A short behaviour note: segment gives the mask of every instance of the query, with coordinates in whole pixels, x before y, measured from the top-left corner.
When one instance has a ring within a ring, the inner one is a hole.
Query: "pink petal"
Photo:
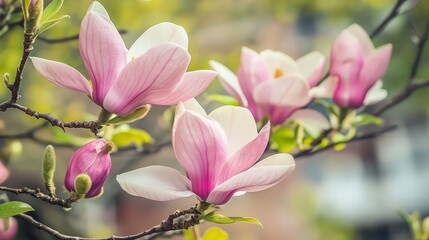
[[[236,75],[229,69],[222,64],[218,62],[214,61],[210,61],[209,63],[213,70],[215,70],[219,74],[218,76],[223,87],[228,93],[239,101],[241,106],[247,106],[247,100],[241,88]]]
[[[149,49],[146,53],[127,64],[121,72],[111,89],[108,93],[103,104],[104,109],[119,115],[126,115],[144,104],[151,103],[151,99],[157,99],[161,95],[173,90],[180,84],[190,61],[190,56],[186,50],[175,44],[165,43]]]
[[[242,48],[240,64],[237,75],[240,86],[247,101],[248,106],[247,107],[253,112],[256,107],[255,108],[255,103],[253,100],[253,93],[255,86],[252,85],[252,72],[255,72],[252,68],[253,64],[253,62],[258,56],[258,54],[254,51],[248,48],[244,47]]]
[[[314,130],[318,131],[330,128],[330,124],[326,117],[322,114],[317,111],[309,109],[300,109],[292,114],[289,119],[297,121],[301,123],[305,126]]]
[[[260,191],[268,188],[278,183],[288,176],[289,173],[294,169],[295,165],[293,158],[290,154],[275,154],[263,160],[248,170],[237,175],[231,178],[215,188],[206,200],[207,202],[220,205],[226,203],[233,195],[235,193],[239,191],[252,192]]]
[[[0,184],[4,182],[8,177],[9,176],[9,172],[5,165],[0,161]]]
[[[162,43],[168,43],[166,42],[174,43],[183,47],[186,51],[188,48],[188,37],[185,29],[181,26],[168,22],[163,22],[151,27],[142,34],[134,43],[129,50],[128,55],[128,61],[129,61],[142,55],[148,51],[149,49]]]
[[[367,91],[383,76],[387,68],[390,61],[392,46],[390,43],[379,48],[372,52],[370,56],[366,59],[360,75],[360,82],[363,87]]]
[[[310,90],[310,95],[314,98],[330,98],[332,99],[338,82],[338,78],[334,77],[329,77],[323,81],[319,86],[314,87],[311,89]]]
[[[359,42],[362,49],[363,53],[365,56],[366,57],[373,52],[374,48],[372,41],[365,30],[359,25],[357,24],[352,24],[352,25],[348,27],[345,31],[349,31]]]
[[[300,73],[302,74],[309,84],[310,88],[311,88],[317,85],[322,78],[324,69],[325,67],[325,58],[321,53],[317,52],[312,52],[310,53],[305,55],[297,60],[297,64],[298,64],[300,69]]]
[[[213,119],[219,123],[222,127],[224,132],[226,133],[228,146],[228,156],[230,156],[235,152],[253,140],[258,135],[257,128],[255,121],[251,113],[248,109],[242,107],[228,106],[224,106],[214,110],[214,111],[209,114],[209,117]]]
[[[222,169],[221,174],[218,180],[218,185],[223,182],[236,175],[248,169],[261,157],[265,150],[267,146],[269,140],[270,132],[270,123],[267,123],[261,130],[259,134],[253,139],[231,155],[225,163]]]
[[[126,56],[127,50],[121,37],[114,25],[102,10],[105,8],[98,4],[93,4],[83,19],[79,36],[79,47],[82,58],[87,69],[94,89],[93,98],[94,102],[101,106],[106,95],[121,70],[127,61]]]
[[[82,74],[75,69],[63,63],[44,59],[35,57],[30,57],[37,71],[43,76],[51,82],[60,87],[73,90],[79,91],[91,96],[92,91],[91,87],[89,83]]]
[[[296,61],[289,56],[281,52],[277,51],[267,50],[265,50],[260,53],[260,55],[265,61],[269,69],[271,79],[275,79],[276,72],[277,70],[281,70],[283,74],[283,75],[287,76],[288,75],[293,75],[300,74],[300,70],[298,65]]]
[[[181,116],[178,115],[182,115],[185,111],[191,111],[204,116],[207,116],[207,114],[203,108],[194,97],[182,103],[180,103],[178,104],[175,118],[177,119]]]
[[[146,198],[158,201],[167,201],[190,196],[195,194],[190,190],[191,186],[190,181],[178,171],[171,168],[160,166],[150,166],[148,167],[138,169],[118,175],[116,178],[123,190],[132,195]]]
[[[200,70],[198,71],[194,71],[185,73],[182,83],[175,89],[172,92],[161,95],[153,96],[153,98],[148,100],[147,103],[158,105],[171,105],[176,104],[180,101],[186,101],[198,95],[207,89],[207,88],[215,77],[218,76],[216,72],[208,70]]]
[[[311,99],[309,95],[309,86],[303,78],[299,76],[287,76],[276,80],[267,81],[257,86],[254,92],[254,97],[256,102],[263,104],[268,104],[274,106],[294,106],[298,107],[307,105]]]
[[[173,128],[173,135],[172,140],[174,151],[179,162],[186,172],[188,177],[192,183],[192,191],[198,195],[204,201],[210,192],[214,188],[221,167],[227,156],[226,136],[221,126],[216,121],[212,120],[205,116],[192,111],[185,111],[175,122]]]

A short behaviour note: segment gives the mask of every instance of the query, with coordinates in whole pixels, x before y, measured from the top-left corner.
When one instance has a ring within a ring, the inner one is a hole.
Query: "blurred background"
[[[387,124],[399,125],[398,129],[373,139],[351,143],[341,151],[330,150],[308,157],[297,159],[297,166],[291,177],[271,189],[234,198],[222,208],[221,213],[228,216],[254,216],[263,223],[264,228],[241,223],[220,226],[235,240],[280,239],[308,240],[327,239],[333,240],[376,239],[412,239],[406,224],[399,216],[398,209],[408,212],[419,211],[424,216],[429,215],[429,148],[428,89],[417,92],[403,103],[383,115]],[[123,37],[128,47],[149,27],[160,22],[169,21],[184,26],[189,35],[189,50],[192,58],[189,70],[209,69],[208,60],[213,59],[223,63],[234,71],[238,68],[241,47],[246,46],[259,51],[266,49],[278,50],[297,58],[311,51],[319,51],[328,56],[331,44],[341,30],[353,23],[359,23],[370,33],[389,12],[396,0],[325,0],[217,0],[139,0],[101,1],[118,29],[127,30]],[[25,196],[10,196],[10,199],[28,202],[37,210],[31,215],[62,233],[95,237],[134,234],[157,224],[175,210],[188,208],[196,203],[196,198],[167,202],[156,202],[128,195],[121,190],[115,179],[115,175],[141,167],[156,164],[180,168],[170,147],[164,147],[160,152],[144,156],[134,151],[114,155],[112,172],[105,186],[105,194],[99,198],[82,201],[68,212]],[[39,75],[30,62],[26,67],[22,87],[22,104],[37,110],[50,113],[65,121],[80,120],[95,120],[99,108],[83,95],[57,88]],[[415,47],[410,36],[409,24],[412,20],[421,30],[427,16],[429,1],[420,1],[418,7],[395,19],[374,41],[376,46],[393,43],[393,54],[390,66],[384,78],[384,85],[391,97],[404,86],[408,78],[415,52]],[[25,186],[43,188],[41,168],[45,145],[26,139],[0,139],[2,151],[14,150],[9,164],[11,176],[3,185],[17,188]],[[67,63],[87,75],[79,54],[77,41],[54,44],[38,41],[31,55]],[[78,33],[81,20],[92,0],[66,1],[60,13],[70,15],[70,20],[63,21],[42,35],[47,38],[61,38]],[[0,38],[0,73],[10,72],[12,77],[21,56],[22,29],[16,28]],[[150,133],[157,144],[169,140],[171,132],[162,107],[153,107],[148,116],[132,125]],[[2,135],[21,133],[44,122],[40,120],[31,119],[20,112],[11,109],[0,114]],[[67,163],[75,148],[57,147],[58,163],[56,179],[60,193],[66,192],[61,188]],[[20,221],[18,239],[50,239],[52,238]],[[208,90],[198,98],[208,111],[220,105],[206,99],[210,93],[226,94],[216,79]],[[38,137],[48,140],[72,141],[57,129],[48,128],[38,133]],[[427,79],[429,75],[428,49],[425,50],[418,77]],[[66,130],[74,136],[73,141],[84,141],[91,136],[87,130]],[[5,87],[0,87],[1,102],[9,99],[9,93]],[[213,224],[202,224],[202,230]]]

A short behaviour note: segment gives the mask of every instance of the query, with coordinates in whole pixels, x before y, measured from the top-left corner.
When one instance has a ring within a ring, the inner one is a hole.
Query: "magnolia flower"
[[[89,8],[82,22],[79,36],[79,47],[82,58],[91,80],[91,85],[82,74],[75,69],[63,63],[34,57],[32,59],[35,68],[48,80],[61,87],[82,92],[88,95],[94,102],[108,111],[124,117],[145,104],[164,105],[172,105],[191,98],[197,95],[207,88],[216,75],[213,71],[203,70],[185,73],[190,61],[190,56],[187,50],[188,40],[186,31],[180,26],[170,23],[161,23],[152,27],[140,36],[128,51],[121,37],[103,6],[95,1]]]
[[[0,219],[0,239],[5,240],[13,240],[17,232],[18,228],[18,223],[16,219],[12,217],[8,218],[4,218]],[[8,221],[7,223],[5,222]]]
[[[241,55],[241,61],[237,76],[223,65],[215,61],[210,62],[212,68],[218,72],[222,84],[228,93],[237,99],[241,105],[249,109],[257,121],[261,120],[268,116],[273,125],[281,124],[299,109],[305,107],[311,100],[310,89],[316,85],[320,80],[323,74],[325,58],[319,52],[312,52],[300,58],[296,61],[287,55],[280,52],[269,50],[263,51],[259,54],[249,48],[243,47]],[[326,122],[322,115],[317,115],[321,122]]]
[[[112,144],[103,139],[99,139],[88,143],[77,150],[70,159],[67,169],[64,183],[67,190],[71,192],[76,192],[76,186],[75,184],[77,177],[84,175],[88,176],[90,181],[90,189],[85,195],[86,199],[97,196],[101,193],[103,185],[110,172],[111,166],[111,159],[109,153],[112,149]]]
[[[7,178],[9,176],[9,172],[5,165],[3,164],[1,160],[0,161],[0,184],[4,182]]]
[[[332,98],[337,105],[347,108],[357,108],[383,100],[387,95],[386,90],[382,89],[382,83],[380,79],[384,74],[388,66],[391,56],[392,44],[387,44],[375,49],[373,43],[363,28],[356,24],[354,24],[342,31],[333,44],[331,52],[331,59],[330,78],[321,84],[314,92],[315,96]]]
[[[186,177],[174,169],[162,166],[152,166],[131,171],[117,176],[117,180],[123,189],[130,194],[160,201],[171,200],[196,194],[199,200],[218,205],[224,204],[229,201],[232,196],[248,192],[260,191],[275,185],[286,177],[294,168],[295,164],[292,156],[288,154],[276,154],[256,163],[263,153],[269,140],[270,124],[265,125],[258,134],[256,124],[250,111],[242,107],[224,106],[215,110],[208,115],[196,101],[192,99],[184,103],[179,103],[175,118],[173,129],[172,143],[177,159],[186,172]]]

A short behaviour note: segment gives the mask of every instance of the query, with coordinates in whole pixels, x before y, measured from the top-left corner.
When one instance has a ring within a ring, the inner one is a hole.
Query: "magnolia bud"
[[[4,219],[0,219],[0,239],[5,240],[10,240],[14,239],[15,234],[16,235],[18,227],[17,220],[14,218],[2,218]]]
[[[51,195],[55,193],[55,185],[53,179],[56,166],[56,158],[55,151],[52,145],[48,145],[46,148],[45,153],[43,164],[43,177],[45,185],[47,189]]]
[[[91,178],[85,173],[79,174],[76,178],[74,183],[76,192],[77,194],[85,196],[91,189],[92,185],[92,183]]]
[[[68,166],[65,178],[65,186],[67,190],[78,194],[86,191],[85,198],[89,198],[97,196],[100,194],[103,185],[110,172],[111,166],[111,161],[109,153],[113,149],[113,144],[103,139],[99,139],[91,142],[78,149],[73,155],[70,160]],[[89,178],[90,185],[88,191],[81,190],[88,186],[81,182],[86,180],[82,178],[82,174]],[[78,182],[84,185],[79,186],[79,193],[76,184],[76,180],[79,176]]]
[[[26,1],[23,1],[23,6],[25,25],[25,32],[28,33],[34,33],[38,26],[41,17],[42,17],[44,5],[43,7],[43,0],[30,0],[28,6],[24,5]]]

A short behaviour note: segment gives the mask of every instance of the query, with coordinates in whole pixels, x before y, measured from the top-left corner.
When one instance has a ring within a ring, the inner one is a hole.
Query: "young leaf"
[[[143,130],[134,128],[130,128],[127,124],[125,124],[118,127],[118,131],[114,132],[112,136],[112,140],[118,148],[119,147],[124,147],[133,144],[138,148],[142,147],[145,144],[154,142],[153,138],[151,137],[149,133]]]
[[[195,240],[194,234],[192,228],[187,228],[189,229],[183,229],[182,231],[184,236],[184,240]]]
[[[211,101],[215,101],[221,103],[225,105],[228,105],[239,106],[239,104],[238,100],[233,97],[224,95],[216,94],[212,94],[208,96],[207,99]]]
[[[34,211],[34,209],[28,204],[23,202],[15,201],[10,201],[12,202],[8,202],[1,204],[0,205],[0,218],[5,218],[10,217],[23,213],[30,211]]]
[[[151,109],[151,105],[149,104],[147,104],[142,107],[137,109],[130,114],[126,116],[117,116],[111,119],[106,122],[106,125],[113,124],[120,124],[133,122],[146,116],[146,115],[149,111]]]
[[[216,213],[211,213],[213,214],[209,214],[203,217],[203,219],[207,221],[216,223],[221,224],[229,224],[237,222],[243,222],[260,225],[262,227],[263,227],[260,221],[259,222],[256,218],[248,217],[229,217]]]
[[[55,19],[49,20],[46,21],[41,23],[40,27],[37,29],[36,34],[37,35],[38,35],[43,32],[57,24],[60,21],[64,19],[69,18],[69,16],[67,15],[63,15],[60,17]]]
[[[63,2],[63,0],[53,0],[44,10],[41,20],[42,23],[52,18],[59,10],[62,6]]]
[[[271,148],[276,149],[280,152],[289,152],[293,150],[297,144],[294,131],[293,129],[286,127],[282,127],[275,129],[271,135]]]
[[[208,229],[207,229],[202,238],[202,240],[227,240],[229,239],[228,235],[225,231],[218,227],[213,227]]]
[[[352,125],[356,127],[358,126],[372,124],[380,125],[383,124],[384,120],[381,118],[374,116],[370,114],[364,113],[360,113],[362,114],[357,115],[354,120],[353,119]]]

